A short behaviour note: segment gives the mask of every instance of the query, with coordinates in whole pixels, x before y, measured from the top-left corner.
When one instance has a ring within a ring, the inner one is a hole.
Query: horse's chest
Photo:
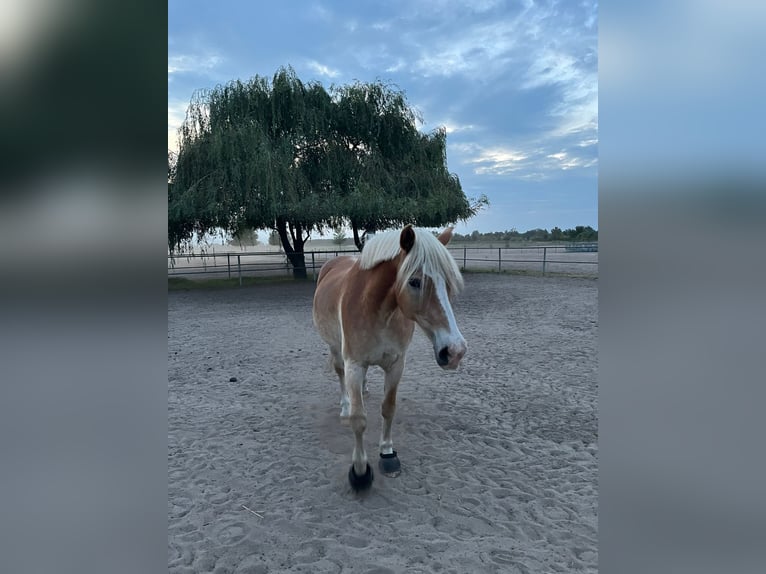
[[[409,341],[394,337],[384,331],[375,333],[367,333],[365,337],[357,333],[357,337],[347,338],[344,345],[346,354],[363,363],[385,367],[392,365],[396,362],[405,354]]]
[[[371,365],[377,365],[385,368],[395,363],[403,357],[411,341],[414,329],[414,324],[396,315],[384,321],[354,321],[359,317],[351,313],[344,313],[342,319],[344,342],[344,355],[357,361]]]
[[[376,341],[376,345],[368,350],[368,362],[385,368],[397,362],[406,352],[407,347],[409,343],[409,338],[403,340],[398,337],[387,337],[384,332]]]

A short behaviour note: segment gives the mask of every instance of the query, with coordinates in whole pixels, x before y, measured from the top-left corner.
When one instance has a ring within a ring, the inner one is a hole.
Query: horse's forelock
[[[432,278],[443,277],[450,293],[457,293],[463,288],[463,279],[456,262],[444,245],[432,234],[425,230],[414,228],[416,237],[413,247],[404,259],[399,269],[397,280],[397,288],[402,289],[417,271],[422,269],[423,274]],[[359,264],[362,269],[369,269],[384,261],[389,261],[398,256],[401,250],[399,242],[401,231],[395,230],[375,235],[365,246],[359,259]]]
[[[445,246],[440,243],[430,232],[416,228],[416,239],[413,248],[405,258],[400,267],[397,280],[399,290],[404,288],[415,273],[421,270],[423,274],[433,279],[440,276],[444,279],[450,293],[457,293],[463,288],[463,279],[456,262]]]

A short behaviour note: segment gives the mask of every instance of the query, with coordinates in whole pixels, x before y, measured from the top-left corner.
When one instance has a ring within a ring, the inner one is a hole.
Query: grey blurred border
[[[766,8],[757,2],[606,3],[600,6],[600,176],[599,188],[600,446],[600,491],[599,514],[600,571],[627,573],[691,572],[698,573],[762,573],[766,559],[764,421],[766,335],[764,228],[766,217],[766,148],[763,142],[765,81],[762,73]]]
[[[149,1],[33,0],[19,3],[4,3],[0,15],[6,23],[0,60],[0,227],[4,239],[0,252],[0,291],[2,384],[0,388],[0,572],[155,572],[167,569],[166,440],[166,252],[166,95],[167,5]]]
[[[762,572],[764,562],[765,475],[763,442],[764,366],[763,166],[763,2],[608,3],[600,6],[600,493],[600,563],[602,572]],[[41,0],[24,4],[34,10],[24,41],[0,58],[0,147],[0,228],[6,233],[3,252],[0,426],[2,520],[0,524],[0,572],[146,572],[166,569],[166,375],[165,182],[166,5],[147,1],[132,3]],[[42,250],[46,264],[25,254]]]

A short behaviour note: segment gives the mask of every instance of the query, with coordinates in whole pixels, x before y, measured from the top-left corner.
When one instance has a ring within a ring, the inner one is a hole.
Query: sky
[[[276,2],[172,0],[168,1],[168,149],[176,149],[176,133],[194,91],[257,75],[271,78],[280,67],[291,65],[302,82],[317,81],[326,86],[381,80],[399,87],[422,117],[421,131],[429,132],[442,125],[447,131],[447,163],[449,171],[458,175],[467,198],[485,194],[491,203],[480,214],[455,226],[458,233],[482,232],[589,225],[598,229],[598,4],[592,1],[392,0],[387,2],[286,0]]]

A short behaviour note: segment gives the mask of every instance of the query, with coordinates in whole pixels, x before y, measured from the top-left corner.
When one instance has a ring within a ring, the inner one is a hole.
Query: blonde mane
[[[421,270],[423,274],[433,279],[440,276],[444,278],[449,294],[459,293],[463,286],[462,276],[455,260],[447,249],[431,232],[414,227],[415,241],[413,247],[407,255],[399,268],[396,283],[396,288],[401,289],[405,286],[415,273]],[[381,262],[393,260],[401,252],[400,242],[401,230],[393,230],[376,235],[365,244],[364,249],[359,258],[359,264],[362,269],[371,269]]]

